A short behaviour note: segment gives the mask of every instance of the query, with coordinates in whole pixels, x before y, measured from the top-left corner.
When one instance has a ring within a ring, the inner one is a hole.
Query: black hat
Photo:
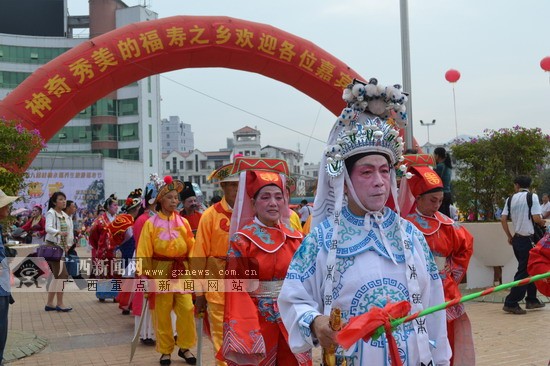
[[[180,199],[182,202],[186,200],[187,198],[196,196],[196,194],[194,190],[191,182],[184,182],[184,187],[182,191],[180,193]]]

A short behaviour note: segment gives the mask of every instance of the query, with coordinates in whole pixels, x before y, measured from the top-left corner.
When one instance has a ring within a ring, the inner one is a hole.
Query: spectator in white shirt
[[[311,209],[308,204],[308,201],[305,199],[301,201],[300,205],[300,209],[298,210],[298,214],[299,214],[302,226],[304,226],[307,220],[311,213]]]
[[[548,193],[544,193],[542,196],[542,203],[541,208],[542,212],[541,214],[543,219],[550,219],[550,202]]]

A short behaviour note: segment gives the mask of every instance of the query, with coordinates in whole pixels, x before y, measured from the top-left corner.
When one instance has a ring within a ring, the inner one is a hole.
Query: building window
[[[167,147],[170,147],[170,145],[171,147],[170,142],[168,142],[166,143]]]
[[[30,73],[4,71],[0,71],[0,88],[13,89],[23,82],[27,77],[31,75]]]
[[[170,134],[166,134],[166,138],[169,139],[170,138]]]
[[[153,167],[153,150],[151,149],[149,149],[149,167]]]
[[[205,160],[201,160],[200,163],[200,169],[207,169],[207,161]]]
[[[180,170],[183,170],[184,168],[184,161],[182,161],[184,160],[180,161],[179,167],[180,165]]]
[[[170,162],[167,161],[166,164],[166,170],[170,170]]]
[[[177,168],[177,159],[178,158],[174,157],[172,159],[172,166],[173,172],[175,172]]]
[[[256,154],[256,151],[252,151],[251,154],[253,156],[257,155]]]
[[[117,101],[108,99],[100,99],[91,105],[91,116],[116,116],[117,114],[116,107]]]
[[[117,141],[117,125],[99,124],[101,125],[92,125],[92,141]]]
[[[150,143],[154,142],[152,140],[153,131],[152,130],[152,126],[150,123],[148,126],[148,135],[149,139],[148,139]]]
[[[139,161],[139,148],[131,148],[127,149],[119,149],[118,158],[121,159]]]
[[[250,156],[250,151],[246,150],[244,156]]]
[[[74,143],[90,143],[92,140],[91,126],[65,126],[55,135],[47,142],[52,143],[71,144]]]
[[[42,64],[46,63],[50,61],[68,50],[70,48],[53,48],[31,47],[0,45],[0,52],[2,59],[2,61],[7,62],[19,63]]]
[[[119,141],[130,141],[139,140],[138,130],[139,126],[138,123],[130,123],[132,124],[128,124],[118,125],[119,131]]]
[[[151,78],[150,75],[147,79],[148,93],[151,93]]]
[[[138,110],[138,102],[137,98],[131,98],[129,99],[122,99],[117,101],[118,108],[117,109],[118,112],[118,116],[139,115]]]
[[[152,118],[152,101],[150,100],[148,100],[148,117],[151,118]]]
[[[193,161],[186,161],[186,170],[192,170],[193,168]]]

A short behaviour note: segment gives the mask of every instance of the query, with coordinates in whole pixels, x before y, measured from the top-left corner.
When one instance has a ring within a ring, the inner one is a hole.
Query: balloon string
[[[456,103],[455,93],[454,82],[453,84],[453,101],[454,109],[455,127],[455,136],[457,140],[458,138],[458,129],[457,120]]]

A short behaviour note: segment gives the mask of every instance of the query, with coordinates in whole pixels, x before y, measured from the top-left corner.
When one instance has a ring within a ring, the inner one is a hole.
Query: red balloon
[[[540,62],[540,65],[543,70],[546,71],[550,71],[550,56],[546,56],[548,57],[544,57]]]
[[[449,82],[453,83],[458,81],[459,80],[461,75],[459,71],[453,69],[449,69],[445,74],[445,79]]]

